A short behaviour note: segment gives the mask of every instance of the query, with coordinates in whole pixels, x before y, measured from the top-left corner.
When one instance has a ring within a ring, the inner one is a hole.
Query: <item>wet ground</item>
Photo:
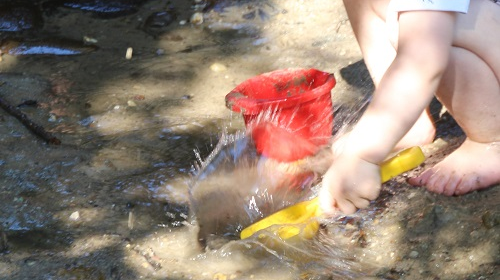
[[[35,20],[36,29],[25,25],[26,31],[2,32],[2,38],[13,37],[19,42],[37,43],[86,52],[75,56],[32,55],[20,56],[4,54],[0,63],[0,97],[59,139],[60,145],[47,144],[4,110],[0,110],[0,260],[0,279],[500,279],[500,188],[496,187],[460,197],[443,197],[406,185],[403,176],[386,184],[380,197],[368,210],[327,222],[318,238],[296,244],[285,244],[275,241],[228,241],[213,249],[202,249],[197,242],[197,226],[190,213],[188,187],[197,163],[214,149],[223,131],[230,134],[243,128],[242,119],[225,108],[224,96],[239,83],[261,73],[289,67],[315,68],[336,74],[338,83],[333,92],[337,128],[354,117],[372,87],[340,1],[210,1],[215,5],[204,9],[202,2],[152,0],[148,1],[127,1],[134,8],[111,16],[64,7],[69,1],[48,1],[52,5],[44,5],[43,23]],[[461,133],[449,116],[436,114],[439,140],[425,148],[428,158],[424,166],[431,165],[453,150],[464,139]]]

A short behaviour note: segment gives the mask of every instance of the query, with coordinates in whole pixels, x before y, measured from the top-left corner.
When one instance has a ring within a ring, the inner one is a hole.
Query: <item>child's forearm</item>
[[[378,163],[385,159],[402,137],[407,133],[430,102],[438,86],[444,66],[436,65],[432,67],[422,65],[421,61],[415,63],[412,59],[419,59],[399,56],[395,60],[386,73],[380,83],[369,106],[350,135],[347,148],[365,160],[375,163]]]
[[[378,163],[384,160],[398,142],[410,129],[431,100],[439,84],[441,78],[447,66],[451,48],[454,20],[453,14],[438,12],[413,12],[401,14],[400,19],[400,34],[397,54],[395,59],[382,78],[366,111],[349,136],[345,149],[346,153],[353,154],[369,162]]]
[[[351,147],[357,155],[364,159],[373,163],[378,163],[385,159],[402,137],[407,133],[430,102],[437,85],[439,76],[435,77],[419,77],[418,69],[412,69],[413,65],[400,65],[395,61],[382,80],[370,104],[362,117],[356,125],[350,134],[347,148]]]

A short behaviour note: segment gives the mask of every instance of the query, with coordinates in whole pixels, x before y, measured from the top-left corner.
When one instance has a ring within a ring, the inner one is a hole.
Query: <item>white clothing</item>
[[[454,12],[467,13],[469,6],[470,0],[392,0],[389,5],[388,10],[398,12],[407,11],[426,10],[441,11],[447,11]]]
[[[397,41],[399,30],[398,16],[399,12],[410,11],[443,11],[452,12],[467,13],[469,8],[470,0],[391,0],[387,8],[386,21],[389,40],[393,46],[397,49]]]

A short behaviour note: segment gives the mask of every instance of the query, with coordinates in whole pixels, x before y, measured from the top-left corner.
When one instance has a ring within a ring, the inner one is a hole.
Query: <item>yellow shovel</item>
[[[319,206],[319,199],[317,197],[311,200],[301,202],[283,209],[262,219],[243,229],[240,235],[240,239],[245,239],[262,230],[271,227],[272,232],[283,239],[288,239],[300,234],[301,237],[309,239],[315,236],[319,228],[319,222],[315,218],[323,215]],[[380,164],[381,176],[381,181],[383,183],[402,173],[417,167],[426,159],[420,147],[413,147],[404,150]]]

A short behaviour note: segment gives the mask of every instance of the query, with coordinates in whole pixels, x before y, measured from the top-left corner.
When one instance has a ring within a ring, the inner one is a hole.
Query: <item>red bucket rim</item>
[[[240,112],[247,115],[253,115],[258,114],[265,110],[272,108],[287,108],[295,106],[298,104],[308,102],[324,95],[330,94],[331,90],[335,85],[336,81],[333,73],[329,73],[314,69],[307,69],[295,68],[293,69],[288,69],[276,70],[271,72],[265,73],[247,80],[242,83],[226,95],[226,107],[235,112]],[[281,73],[289,75],[290,79],[294,75],[298,76],[300,75],[313,76],[313,81],[316,76],[325,79],[325,82],[319,86],[308,90],[307,94],[303,94],[282,98],[257,99],[249,97],[241,92],[246,85],[257,82],[262,76],[267,76],[281,74]]]

